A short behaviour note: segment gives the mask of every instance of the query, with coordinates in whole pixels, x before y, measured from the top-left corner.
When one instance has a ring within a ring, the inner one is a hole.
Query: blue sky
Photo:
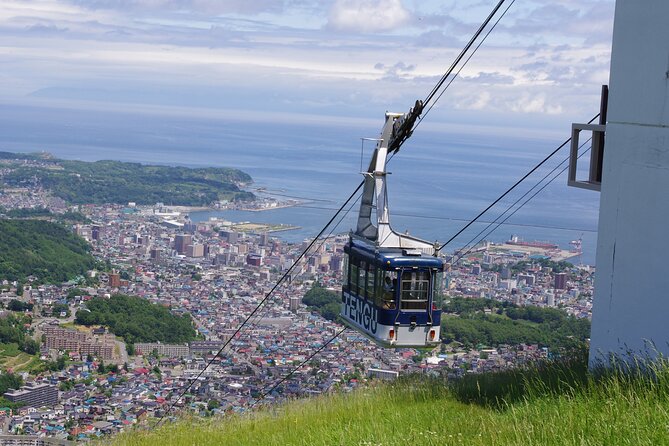
[[[406,111],[416,99],[423,98],[497,1],[344,0],[3,0],[0,4],[0,103],[43,104],[80,108],[119,109],[130,107],[168,113],[234,113],[254,119],[322,120],[373,119],[378,123],[385,110]],[[614,0],[572,0],[518,0],[434,110],[425,125],[470,127],[474,133],[485,127],[492,133],[514,128],[568,135],[570,121],[582,121],[598,112],[600,85],[608,82]]]

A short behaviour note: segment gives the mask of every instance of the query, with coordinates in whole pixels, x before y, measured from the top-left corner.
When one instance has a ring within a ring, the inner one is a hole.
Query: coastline
[[[259,208],[245,208],[233,209],[235,210],[253,212],[261,212],[279,209],[282,209],[296,207],[305,203],[306,202],[298,202],[294,203],[287,203],[274,206]]]

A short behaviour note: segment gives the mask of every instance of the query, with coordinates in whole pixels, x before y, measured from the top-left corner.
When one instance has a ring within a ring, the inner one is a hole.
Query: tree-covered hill
[[[83,239],[75,235],[67,228],[58,224],[42,220],[12,220],[0,219],[0,279],[24,281],[28,276],[35,276],[38,282],[50,282],[57,283],[69,280],[79,275],[83,275],[94,266],[95,261],[89,253],[89,246]]]
[[[115,161],[105,161],[89,162],[54,159],[32,164],[16,164],[11,171],[4,175],[5,183],[12,186],[22,186],[36,183],[49,190],[55,195],[71,203],[80,204],[126,203],[130,201],[140,204],[153,204],[160,202],[172,205],[183,205],[190,206],[207,205],[218,200],[250,200],[254,198],[252,193],[240,190],[238,184],[251,182],[251,177],[242,171],[228,168],[202,168],[194,169],[183,167],[157,166]]]
[[[108,327],[111,332],[124,338],[127,343],[146,342],[182,343],[194,340],[196,335],[190,315],[179,316],[172,314],[167,307],[153,304],[147,300],[138,297],[114,294],[110,299],[102,298],[94,298],[86,304],[86,309],[77,312],[75,322],[84,326],[101,325]]]
[[[457,341],[468,346],[484,345],[495,346],[502,344],[537,344],[548,347],[553,350],[572,347],[585,341],[590,335],[590,321],[586,319],[579,319],[569,315],[561,309],[530,306],[520,307],[510,303],[484,299],[451,298],[444,306],[444,313],[442,317],[442,337],[445,342]]]
[[[338,319],[340,311],[341,301],[340,294],[326,289],[317,284],[315,284],[303,297],[302,302],[309,307],[310,311],[315,311],[325,318],[334,321]]]

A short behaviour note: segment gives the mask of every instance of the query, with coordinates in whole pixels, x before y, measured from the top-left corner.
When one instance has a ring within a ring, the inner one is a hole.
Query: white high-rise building
[[[618,0],[616,4],[610,74],[608,113],[601,185],[601,196],[596,263],[596,274],[590,354],[591,366],[598,361],[607,361],[611,354],[628,358],[632,355],[661,354],[669,357],[669,274],[664,260],[669,247],[669,0]]]

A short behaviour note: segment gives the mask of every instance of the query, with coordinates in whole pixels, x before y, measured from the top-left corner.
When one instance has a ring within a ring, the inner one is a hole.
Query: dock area
[[[562,249],[558,247],[552,248],[539,246],[521,245],[505,243],[499,244],[490,244],[488,250],[492,253],[499,253],[512,254],[517,253],[521,256],[526,257],[543,257],[555,261],[562,261],[571,259],[578,256],[579,252],[571,250]]]
[[[265,232],[270,233],[293,230],[300,229],[300,227],[291,225],[283,224],[268,224],[262,223],[243,222],[239,223],[232,223],[228,228],[236,232],[255,233],[263,233]]]

